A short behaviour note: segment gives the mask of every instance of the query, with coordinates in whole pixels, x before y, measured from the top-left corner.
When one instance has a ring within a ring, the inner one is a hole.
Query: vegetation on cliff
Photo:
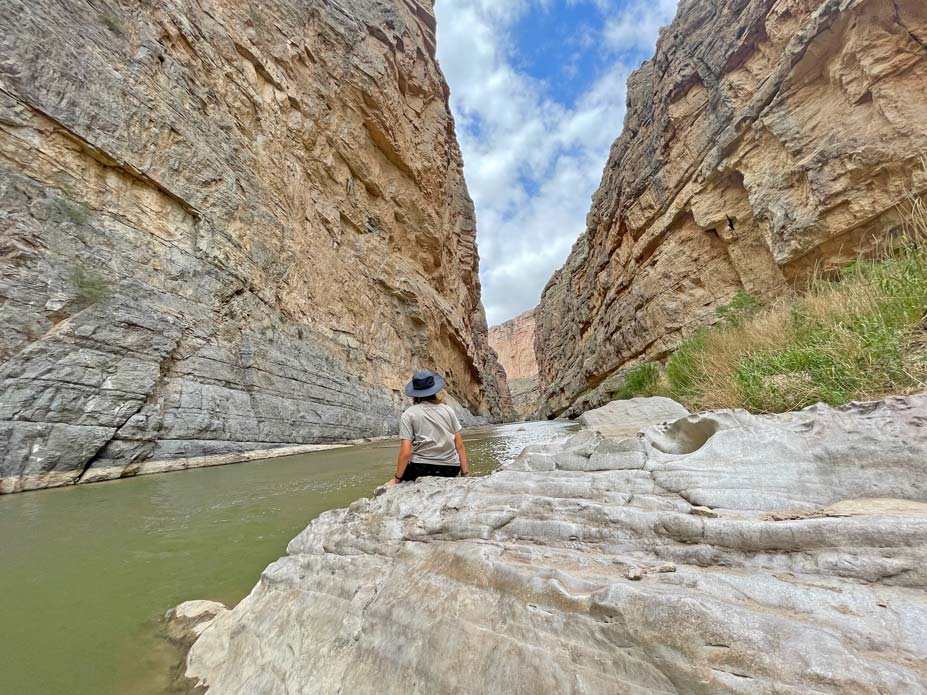
[[[694,410],[741,407],[757,412],[783,412],[822,402],[837,404],[923,389],[927,383],[927,210],[923,201],[915,201],[904,238],[879,260],[857,260],[832,277],[819,276],[803,296],[786,298],[763,309],[752,295],[742,291],[718,311],[718,320],[713,326],[701,328],[679,345],[662,370],[654,363],[644,363],[629,369],[614,399],[646,395],[668,395]]]

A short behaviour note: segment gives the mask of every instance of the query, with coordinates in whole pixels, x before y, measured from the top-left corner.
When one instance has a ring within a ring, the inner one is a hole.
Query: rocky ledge
[[[622,439],[587,430],[552,445],[529,447],[518,459],[488,477],[401,485],[318,518],[289,545],[288,555],[268,567],[250,595],[231,611],[207,611],[187,660],[187,675],[213,695],[296,693],[509,693],[862,694],[927,692],[927,422],[927,394],[835,408],[821,406],[779,416],[755,416],[739,410],[689,415]],[[643,403],[657,415],[666,405]]]

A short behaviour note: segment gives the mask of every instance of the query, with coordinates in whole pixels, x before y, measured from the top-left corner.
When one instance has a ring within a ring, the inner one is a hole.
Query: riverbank
[[[139,463],[88,468],[76,481],[71,473],[62,473],[50,472],[33,475],[17,476],[13,478],[0,478],[0,494],[34,491],[41,489],[129,478],[139,476],[226,465],[245,462],[285,457],[361,444],[371,440],[355,440],[336,444],[315,444],[243,451],[218,455],[193,457],[154,461],[143,461]],[[389,439],[385,437],[376,439]]]
[[[219,466],[291,456],[394,439],[395,434],[303,444],[268,447],[267,443],[251,442],[239,442],[234,444],[235,450],[209,455],[163,459],[115,462],[111,459],[102,462],[94,459],[80,471],[69,469],[64,471],[48,470],[38,473],[19,474],[0,478],[0,495],[82,484],[130,478],[139,476]],[[487,426],[489,421],[484,417],[474,415],[452,400],[453,406],[463,426],[471,429]],[[226,448],[232,445],[226,441],[221,447]]]
[[[788,297],[763,308],[756,297],[742,291],[718,310],[717,323],[700,329],[681,343],[666,361],[665,369],[650,361],[625,370],[609,395],[617,400],[640,396],[666,395],[694,409],[743,407],[755,412],[784,412],[823,402],[836,405],[853,400],[872,400],[891,394],[920,392],[927,384],[927,212],[921,200],[913,201],[915,212],[908,217],[908,235],[881,261],[860,260],[842,269],[834,278],[816,280],[805,295]]]
[[[916,694],[927,688],[927,550],[927,491],[921,483],[927,440],[927,394],[835,408],[820,406],[778,416],[754,416],[742,411],[708,412],[645,428],[641,436],[615,440],[587,430],[555,444],[531,447],[491,477],[401,485],[320,516],[288,545],[288,554],[268,567],[247,599],[218,617],[192,646],[186,675],[222,695],[352,692],[356,694],[558,692],[613,693],[617,690],[705,695],[781,692]]]

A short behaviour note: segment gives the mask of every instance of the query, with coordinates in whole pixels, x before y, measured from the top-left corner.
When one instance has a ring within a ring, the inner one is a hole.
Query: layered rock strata
[[[927,9],[923,0],[739,0],[732,2],[681,1],[675,21],[661,32],[655,56],[630,77],[624,131],[613,147],[583,233],[564,266],[546,286],[537,314],[537,346],[544,415],[555,416],[630,362],[664,358],[694,328],[714,320],[716,308],[744,288],[764,301],[803,285],[810,273],[836,267],[900,231],[906,198],[927,188],[922,158],[927,146]]]
[[[530,447],[514,462],[485,478],[450,480],[426,479],[389,488],[381,495],[320,516],[288,546],[288,555],[269,566],[248,598],[204,627],[188,656],[186,673],[213,695],[344,693],[641,693],[685,695],[764,694],[915,695],[927,691],[927,495],[923,474],[927,438],[927,395],[763,417],[734,410],[686,416],[627,438],[607,438],[590,429],[550,445]],[[644,401],[636,420],[659,413],[667,404]]]
[[[489,328],[489,345],[497,353],[499,362],[504,367],[514,410],[520,419],[530,419],[538,409],[539,387],[538,367],[534,351],[535,335],[535,325],[534,310],[529,310],[510,320]]]
[[[506,391],[490,348],[480,295],[472,204],[466,190],[445,84],[435,59],[432,3],[420,0],[338,2],[334,0],[191,3],[179,0],[138,3],[4,0],[0,22],[0,493],[132,473],[143,463],[389,434],[402,402],[400,387],[413,369],[428,366],[446,374],[454,400],[484,419],[504,416]]]

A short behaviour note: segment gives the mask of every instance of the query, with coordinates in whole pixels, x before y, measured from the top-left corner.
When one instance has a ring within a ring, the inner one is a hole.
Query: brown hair
[[[413,397],[413,404],[418,404],[423,402],[427,402],[441,404],[445,402],[443,389],[435,394],[431,396],[425,397]]]

